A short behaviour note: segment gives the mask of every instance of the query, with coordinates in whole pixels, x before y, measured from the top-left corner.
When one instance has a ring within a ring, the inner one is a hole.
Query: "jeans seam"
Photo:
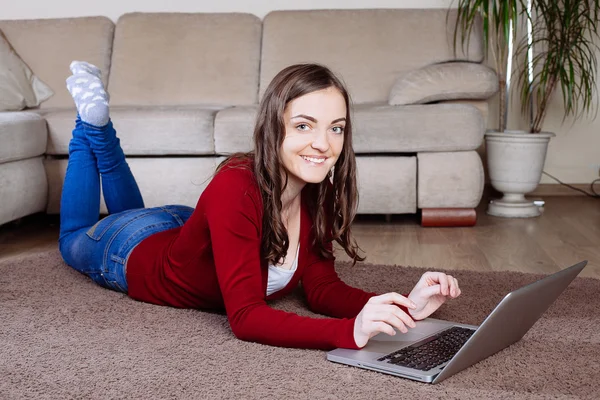
[[[177,214],[173,212],[168,208],[166,207],[162,207],[164,210],[165,211],[173,217],[179,225],[180,226],[184,225],[183,224],[183,221],[178,214]]]
[[[160,210],[154,210],[152,212],[140,215],[129,221],[118,229],[112,236],[108,242],[105,248],[103,256],[103,264],[105,265],[108,259],[108,254],[113,242],[118,234],[124,229],[132,223],[146,216],[155,214],[161,212]]]
[[[125,281],[127,281],[127,263],[131,254],[135,248],[140,243],[138,243],[128,250],[125,258],[115,254],[111,254],[110,257],[113,261],[121,263],[123,266],[123,272]],[[129,244],[134,236],[140,232],[140,230],[136,230],[124,241],[119,251],[119,253],[122,248],[126,248]],[[161,222],[163,223],[149,225],[142,228],[145,230],[149,230],[158,227],[167,226],[171,224],[171,222]],[[156,211],[152,213],[144,214],[145,216],[157,213]],[[124,292],[124,290],[115,280],[115,282]]]
[[[101,223],[104,219],[104,218],[102,219],[95,223],[86,233],[91,239],[98,241],[100,241],[105,233],[116,223],[118,219],[133,212],[137,210],[138,209],[133,209],[131,210],[124,211],[122,215],[121,215],[117,218],[116,218],[112,221],[101,231],[99,235],[95,235],[97,228],[95,229],[94,230],[93,234],[89,234],[89,231],[95,226],[96,226]],[[108,217],[104,217],[107,218],[110,216],[106,216]]]
[[[101,276],[108,287],[110,287],[112,285],[116,286],[120,292],[124,293],[128,293],[127,292],[117,281],[115,275],[115,280],[108,280],[105,275],[102,274]]]
[[[143,228],[143,231],[154,229],[160,226],[161,230],[158,232],[162,231],[163,226],[167,226],[172,225],[172,222],[163,222],[159,223],[155,223],[151,225],[148,225]],[[137,234],[139,234],[142,229],[141,229],[132,233],[123,243],[123,247],[129,244],[133,237]]]
[[[113,254],[111,254],[110,258],[112,262],[113,261],[123,264],[124,259],[121,257],[117,255]]]
[[[114,279],[115,280],[108,280],[105,275],[102,275],[102,276],[107,284],[114,284],[121,292],[128,293],[128,288],[127,290],[121,286],[118,282],[119,277],[116,271],[116,270],[112,272]],[[124,268],[123,258],[118,256],[114,254],[113,253],[110,257],[111,262],[115,262],[121,264]],[[127,285],[126,279],[126,275],[125,278],[125,282]]]

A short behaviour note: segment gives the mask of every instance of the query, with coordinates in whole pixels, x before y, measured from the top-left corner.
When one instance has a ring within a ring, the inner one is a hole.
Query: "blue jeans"
[[[145,208],[138,186],[126,160],[111,121],[105,127],[97,127],[81,121],[78,115],[69,148],[69,159],[61,199],[59,248],[64,261],[76,270],[88,276],[95,282],[104,287],[126,293],[128,289],[126,278],[126,262],[133,248],[146,238],[155,233],[183,225],[193,212],[193,208],[184,206],[169,206]],[[109,215],[99,221],[100,193],[100,178]]]

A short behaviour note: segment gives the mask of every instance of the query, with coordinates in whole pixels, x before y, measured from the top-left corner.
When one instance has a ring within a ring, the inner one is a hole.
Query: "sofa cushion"
[[[155,106],[219,104],[224,106],[255,104],[257,100],[261,34],[261,22],[259,18],[250,14],[232,13],[130,13],[120,17],[116,26],[109,90],[112,105],[150,105]]]
[[[22,112],[0,112],[0,163],[4,163],[12,161],[30,158],[42,155],[46,151],[47,135],[46,123],[43,118],[33,112]]]
[[[213,127],[215,109],[208,109],[188,107],[111,107],[111,117],[124,151],[126,155],[197,155],[214,154]],[[54,155],[68,155],[68,147],[74,125],[76,109],[55,110],[40,111],[47,121],[49,134],[47,153]]]
[[[0,20],[0,27],[15,50],[36,75],[54,91],[55,95],[40,105],[40,108],[71,107],[73,101],[65,85],[66,78],[70,75],[69,66],[72,60],[85,60],[99,67],[103,72],[103,80],[105,84],[109,68],[114,27],[113,21],[105,17],[84,17],[78,18],[19,20]]]
[[[143,158],[129,157],[127,161],[139,187],[146,207],[154,207],[169,204],[177,204],[195,207],[202,192],[211,180],[215,170],[217,157],[167,157]],[[47,172],[49,185],[47,213],[56,215],[60,210],[60,201],[68,160],[64,159],[56,159],[48,158],[44,163]],[[101,194],[100,213],[107,214],[107,207]]]
[[[257,104],[253,106],[233,107],[221,110],[217,114],[215,120],[214,134],[215,146],[215,152],[222,155],[238,152],[246,152],[253,149],[253,132],[258,108]]]
[[[0,30],[0,94],[0,111],[18,111],[27,108],[37,107],[42,102],[46,100],[53,95],[53,91],[43,82],[39,79],[23,61],[14,50]]]
[[[43,164],[43,157],[36,157],[23,160],[19,160],[6,163],[0,165],[0,225],[13,220],[38,212],[44,211],[46,207],[48,192],[48,184],[46,175]]]
[[[436,101],[462,99],[486,99],[498,92],[498,78],[494,70],[482,64],[463,62],[449,62],[430,65],[400,75],[396,81],[390,93],[389,104],[394,105],[422,104]]]
[[[456,57],[452,45],[453,23],[447,23],[447,9],[377,9],[373,10],[334,10],[278,11],[271,12],[264,18],[260,84],[260,96],[264,93],[268,84],[279,71],[289,65],[301,62],[314,62],[325,64],[344,79],[353,98],[356,103],[387,102],[392,87],[399,74],[434,63],[456,60],[464,60],[478,62],[483,61],[483,44],[479,24],[473,31],[466,54],[458,46]],[[448,21],[455,21],[455,12],[451,10]]]
[[[475,106],[464,104],[431,104],[427,105],[393,106],[387,105],[358,105],[354,107],[353,124],[353,143],[356,153],[392,153],[401,152],[475,150],[481,145],[485,129],[484,120],[480,111]]]
[[[400,214],[416,212],[417,169],[415,156],[357,156],[357,175],[359,198],[358,213],[365,214]]]
[[[462,104],[471,105],[477,108],[480,112],[483,118],[484,122],[484,126],[488,127],[488,122],[490,118],[489,110],[490,108],[489,100],[477,100],[462,99],[458,100],[442,100],[436,104]]]
[[[475,151],[460,152],[418,153],[418,180],[417,184],[418,192],[418,208],[476,208],[481,200],[484,186],[484,172],[481,159]]]
[[[469,104],[440,104],[407,106],[369,105],[354,105],[352,116],[353,120],[353,146],[357,154],[370,153],[412,153],[420,151],[445,151],[477,149],[482,143],[485,126],[484,122],[485,116],[479,108]],[[216,114],[214,133],[216,154],[222,154],[250,151],[253,147],[253,132],[258,106],[248,106],[246,107],[234,107],[221,110]],[[480,105],[483,109],[485,104]]]

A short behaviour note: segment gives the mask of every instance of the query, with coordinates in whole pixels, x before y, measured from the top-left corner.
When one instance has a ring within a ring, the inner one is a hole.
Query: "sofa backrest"
[[[120,17],[116,25],[111,72],[108,89],[111,95],[111,105],[167,106],[172,105],[212,105],[223,106],[256,104],[257,97],[260,55],[261,21],[255,15],[238,13],[129,13]]]
[[[103,79],[105,83],[109,70],[114,28],[114,23],[106,17],[84,17],[76,18],[21,20],[0,20],[0,28],[3,32],[12,46],[23,60],[40,79],[52,88],[55,94],[40,105],[40,108],[67,107],[74,107],[73,101],[66,87],[65,81],[70,74],[69,67],[72,60],[84,60],[96,65],[103,71]]]
[[[479,62],[483,61],[483,44],[480,29],[474,29],[468,49],[463,53],[459,44],[456,57],[452,44],[456,13],[452,11],[447,21],[447,9],[366,9],[356,10],[275,11],[268,14],[263,20],[263,38],[261,59],[260,96],[264,93],[270,81],[280,70],[289,65],[302,62],[316,62],[326,65],[344,80],[355,103],[374,103],[387,101],[391,89],[398,75],[404,72],[430,64],[453,60],[464,60]]]

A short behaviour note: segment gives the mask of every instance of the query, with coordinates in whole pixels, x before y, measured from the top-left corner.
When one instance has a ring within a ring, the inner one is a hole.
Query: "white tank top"
[[[270,295],[275,292],[284,288],[290,281],[294,274],[297,269],[298,261],[299,247],[301,246],[298,245],[297,253],[291,268],[289,270],[279,267],[273,265],[269,265],[268,277],[267,290],[266,295]]]

